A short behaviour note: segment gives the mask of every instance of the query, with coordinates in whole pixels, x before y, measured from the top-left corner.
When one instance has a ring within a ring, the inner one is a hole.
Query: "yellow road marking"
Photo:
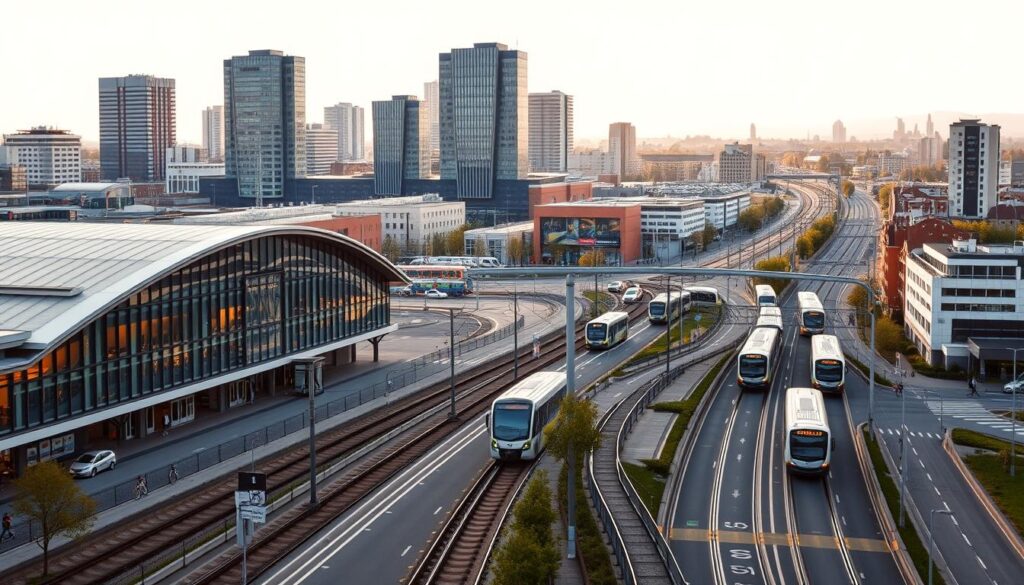
[[[794,539],[787,533],[759,533],[725,530],[717,532],[718,541],[725,544],[750,544],[761,543],[771,546],[792,546]],[[847,548],[852,551],[887,553],[891,551],[889,543],[881,539],[858,538],[847,537],[846,542]],[[835,536],[808,534],[798,534],[795,541],[799,546],[807,548],[828,549],[836,550],[840,547]],[[714,534],[707,529],[689,528],[675,528],[670,531],[670,540],[708,542],[712,540]]]

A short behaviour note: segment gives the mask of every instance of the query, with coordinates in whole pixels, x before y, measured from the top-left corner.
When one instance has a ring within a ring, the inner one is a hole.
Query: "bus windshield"
[[[661,302],[651,302],[649,306],[649,310],[651,315],[656,316],[660,316],[664,314],[665,308],[665,304]]]
[[[810,462],[813,461],[821,461],[825,459],[828,445],[828,436],[824,431],[802,430],[793,430],[790,436],[790,454],[793,459]]]
[[[768,295],[763,295],[758,297],[758,305],[765,305],[774,306],[776,303],[776,297]]]
[[[815,376],[817,380],[824,382],[838,382],[842,380],[843,374],[843,368],[842,363],[837,360],[829,359],[821,359],[815,362]]]
[[[594,340],[602,340],[606,338],[607,325],[603,323],[590,323],[587,327],[587,338]]]
[[[767,361],[765,356],[750,354],[752,355],[743,355],[740,359],[740,376],[747,377],[756,378],[765,376],[767,372]]]
[[[803,313],[804,328],[823,329],[824,327],[825,317],[823,312],[815,311],[807,311]]]
[[[494,406],[493,419],[493,437],[498,440],[509,441],[517,441],[529,439],[531,415],[531,406],[526,403],[499,403]]]

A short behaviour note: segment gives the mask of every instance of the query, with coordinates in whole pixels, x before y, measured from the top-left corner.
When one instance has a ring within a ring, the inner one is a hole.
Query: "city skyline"
[[[954,53],[944,57],[929,43],[900,45],[900,67],[887,70],[864,64],[892,62],[892,47],[883,43],[864,47],[856,38],[870,39],[871,28],[893,29],[875,19],[873,7],[886,11],[886,23],[899,22],[917,31],[940,31],[949,26],[943,13],[921,2],[895,5],[873,1],[824,28],[818,5],[802,2],[765,6],[751,1],[723,7],[651,3],[646,10],[616,15],[616,27],[645,31],[629,43],[564,43],[565,27],[596,31],[607,24],[608,12],[572,5],[544,6],[545,19],[533,18],[539,3],[524,3],[498,20],[479,16],[466,1],[445,7],[458,18],[431,19],[435,7],[411,4],[385,40],[374,34],[374,27],[355,27],[349,35],[337,36],[330,19],[314,20],[292,32],[281,31],[277,20],[261,18],[260,10],[244,15],[231,7],[188,2],[162,16],[164,25],[154,30],[144,7],[125,2],[108,2],[100,12],[81,4],[59,2],[58,17],[49,22],[48,50],[10,63],[8,77],[27,90],[7,95],[0,116],[0,132],[45,125],[70,129],[90,144],[98,140],[98,105],[92,91],[98,78],[139,73],[177,79],[180,142],[201,142],[201,126],[195,113],[221,101],[223,59],[253,50],[274,49],[305,58],[308,64],[307,121],[315,124],[323,107],[345,100],[368,108],[371,102],[402,94],[421,95],[423,81],[437,78],[437,54],[479,42],[499,42],[530,54],[529,89],[558,88],[576,97],[576,135],[582,140],[601,138],[610,122],[629,119],[637,128],[638,136],[699,135],[746,138],[750,122],[756,122],[760,137],[826,136],[836,117],[847,121],[848,135],[860,138],[882,137],[883,131],[858,128],[858,120],[903,117],[910,121],[931,111],[1018,112],[1012,77],[1000,91],[984,92],[943,82],[951,71],[971,70],[976,77],[1006,78],[997,57],[1011,50],[1013,19],[1001,18],[1000,7],[984,2],[972,7],[975,19],[992,25],[964,31],[966,42],[985,43],[994,57],[988,61]],[[8,7],[11,26],[0,40],[0,52],[14,54],[33,39],[40,10],[23,4]],[[76,32],[111,15],[119,35],[99,35],[82,44]],[[356,4],[348,14],[355,22],[387,18],[383,8]],[[901,86],[922,86],[922,92],[885,91],[885,82],[898,72]],[[687,61],[685,69],[651,56],[670,54]],[[787,19],[776,19],[770,31],[760,26],[781,10],[787,11]],[[316,8],[315,4],[298,2],[291,10],[298,15]],[[735,65],[747,62],[742,79],[735,78]],[[736,84],[765,90],[735,92]],[[419,34],[424,23],[430,23],[430,34]],[[853,71],[878,73],[866,79]],[[187,38],[203,38],[203,43],[188,43]],[[822,91],[834,85],[844,91]]]

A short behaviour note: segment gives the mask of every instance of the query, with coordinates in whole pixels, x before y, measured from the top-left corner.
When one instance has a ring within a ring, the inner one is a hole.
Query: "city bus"
[[[587,347],[593,349],[597,348],[608,349],[624,341],[628,337],[629,317],[627,312],[613,312],[604,313],[599,317],[588,322],[585,331],[586,343]]]
[[[798,304],[797,319],[799,330],[801,335],[813,335],[823,333],[825,325],[825,314],[823,306],[816,293],[808,291],[800,291],[798,294]]]
[[[755,295],[758,307],[774,307],[778,306],[778,301],[777,296],[772,286],[765,284],[755,285]]]
[[[401,294],[408,295],[421,295],[431,289],[436,289],[446,293],[450,296],[463,296],[474,292],[473,280],[467,274],[467,268],[462,266],[430,265],[398,265],[399,269],[406,273],[413,283],[401,289]]]
[[[544,427],[555,418],[567,391],[567,375],[561,372],[540,371],[535,373],[520,381],[495,399],[486,418],[490,436],[490,454],[492,458],[506,461],[513,460],[532,460],[537,458],[544,449]]]
[[[787,389],[786,396],[785,425],[785,451],[784,458],[787,469],[793,473],[820,474],[828,472],[834,443],[828,424],[824,400],[821,392],[815,389],[794,387]]]
[[[648,303],[648,318],[651,323],[665,323],[669,320],[676,321],[691,308],[690,294],[686,292],[672,292],[671,294],[667,293],[661,293]],[[669,307],[666,312],[666,305]]]
[[[711,287],[693,286],[682,289],[691,295],[691,304],[694,306],[713,306],[722,305],[722,300],[716,288]]]
[[[833,335],[818,334],[811,337],[811,356],[810,361],[811,383],[814,388],[823,391],[843,392],[845,385],[845,358],[838,338]]]
[[[770,389],[772,382],[773,374],[779,362],[782,336],[777,329],[770,327],[755,327],[748,336],[737,357],[737,381],[739,386],[744,389]]]
[[[772,327],[777,328],[781,336],[784,331],[784,325],[781,310],[777,307],[760,307],[759,316],[754,327]]]

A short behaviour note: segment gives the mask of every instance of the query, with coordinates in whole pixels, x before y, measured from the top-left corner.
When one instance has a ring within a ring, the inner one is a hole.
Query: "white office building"
[[[222,162],[224,158],[224,119],[223,106],[219,105],[204,108],[202,115],[202,146],[207,152],[210,160],[216,162]]]
[[[948,175],[950,206],[950,215],[955,217],[974,218],[986,218],[989,210],[997,204],[997,196],[1000,150],[1000,126],[985,124],[976,119],[962,119],[958,122],[951,124],[948,145]]]
[[[699,198],[703,203],[706,221],[721,232],[727,230],[736,225],[740,213],[750,206],[750,192],[745,192],[724,194],[710,194],[704,195]]]
[[[969,340],[1013,338],[1020,340],[1024,335],[1024,283],[1021,272],[1024,261],[1024,245],[978,245],[975,240],[956,240],[951,244],[925,244],[909,253],[906,260],[904,323],[905,333],[929,364],[950,366],[967,362]]]
[[[324,125],[328,128],[336,130],[338,134],[337,141],[338,161],[365,161],[364,108],[348,103],[338,103],[324,108]]]
[[[571,175],[585,177],[595,177],[599,175],[612,173],[612,156],[607,152],[599,150],[589,150],[573,152],[568,155],[568,170]]]
[[[529,93],[529,156],[531,172],[566,172],[568,168],[568,157],[573,148],[574,138],[573,97],[560,91],[553,91],[544,93]]]
[[[27,181],[30,187],[43,187],[57,185],[64,183],[76,183],[81,181],[81,137],[67,131],[43,127],[36,127],[30,130],[4,135],[4,144],[0,148],[0,164],[21,166],[25,168]]]
[[[305,142],[306,146],[306,168],[307,176],[326,175],[330,174],[331,164],[338,160],[338,131],[321,124],[308,124],[306,130]]]
[[[436,234],[445,234],[465,224],[465,203],[460,201],[444,201],[437,193],[418,196],[396,197],[348,202],[332,206],[336,215],[357,215],[380,214],[382,225],[382,240],[390,236],[404,249],[412,249],[421,246]]]
[[[487,256],[496,258],[501,264],[509,266],[518,264],[518,260],[509,257],[509,246],[511,241],[518,240],[522,243],[523,261],[532,253],[532,240],[534,225],[532,221],[526,221],[468,230],[464,233],[464,246],[466,255],[475,255],[475,243],[483,239],[487,248]]]
[[[218,163],[198,162],[168,162],[166,166],[165,181],[165,191],[168,195],[177,194],[196,194],[200,192],[199,185],[200,177],[213,177],[225,175],[225,166],[223,162]]]

